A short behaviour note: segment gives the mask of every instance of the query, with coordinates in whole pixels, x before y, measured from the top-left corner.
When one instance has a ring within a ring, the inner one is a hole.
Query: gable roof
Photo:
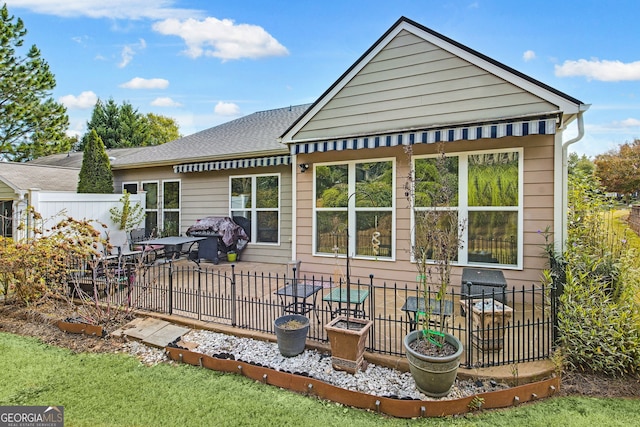
[[[476,124],[480,125],[512,118],[528,119],[535,116],[543,118],[559,118],[561,126],[569,122],[588,107],[578,100],[438,33],[402,16],[374,45],[370,48],[294,123],[280,136],[285,143],[370,135],[380,132],[398,132]],[[459,112],[469,105],[469,98],[461,98],[460,94],[475,91],[470,100],[484,99],[489,107],[466,115]],[[484,78],[483,86],[468,88],[464,85],[468,80]],[[455,81],[450,74],[461,70],[469,74]],[[449,88],[452,83],[460,85],[447,93],[443,88]],[[442,80],[434,82],[437,72]],[[505,100],[505,106],[499,108],[501,100]],[[379,91],[373,93],[372,86]],[[390,82],[390,75],[396,80]]]
[[[306,111],[311,104],[307,104],[257,112],[248,115],[170,142],[156,146],[139,148],[133,152],[115,159],[111,163],[113,169],[123,169],[135,167],[146,167],[210,161],[215,160],[224,160],[275,155],[288,155],[288,149],[279,142],[278,137],[297,119]]]
[[[60,167],[81,168],[83,159],[83,151],[73,151],[73,152],[53,154],[28,161],[28,164],[37,165],[59,166]],[[120,158],[139,151],[142,147],[133,147],[131,148],[125,148],[107,149],[106,151],[112,164]]]
[[[27,163],[7,162],[0,162],[0,180],[17,192],[35,188],[46,191],[65,191],[76,192],[80,170],[76,168],[69,168],[39,165],[35,165]]]

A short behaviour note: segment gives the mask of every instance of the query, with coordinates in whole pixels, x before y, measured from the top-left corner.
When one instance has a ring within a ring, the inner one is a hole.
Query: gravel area
[[[258,364],[280,371],[305,374],[311,377],[342,388],[383,397],[392,397],[405,399],[434,400],[454,399],[509,387],[505,384],[499,384],[491,380],[461,381],[457,380],[448,396],[441,398],[432,398],[424,395],[417,389],[410,373],[403,372],[369,363],[366,369],[353,375],[332,369],[330,355],[307,349],[300,355],[293,357],[283,357],[278,350],[277,343],[267,342],[201,330],[192,330],[183,337],[183,341],[199,345],[194,351],[207,355],[228,357],[232,355],[235,360]],[[146,346],[138,342],[133,341],[126,344],[127,351],[136,356],[144,363],[151,365],[169,361],[163,350]]]

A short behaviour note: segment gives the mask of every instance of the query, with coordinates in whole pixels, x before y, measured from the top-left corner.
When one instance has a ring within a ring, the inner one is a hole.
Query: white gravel
[[[277,343],[268,342],[201,330],[192,330],[183,337],[183,341],[199,345],[194,351],[211,356],[219,354],[232,354],[235,359],[251,363],[256,363],[280,371],[295,373],[304,373],[313,378],[347,389],[374,395],[410,399],[429,400],[455,399],[485,392],[508,388],[506,384],[498,384],[493,381],[457,380],[448,396],[437,399],[426,396],[417,389],[410,373],[403,372],[369,363],[365,371],[358,372],[354,375],[333,369],[330,355],[308,349],[296,357],[283,357],[278,350]],[[130,341],[126,346],[129,353],[134,355],[147,365],[170,362],[162,349],[147,346],[137,341]]]

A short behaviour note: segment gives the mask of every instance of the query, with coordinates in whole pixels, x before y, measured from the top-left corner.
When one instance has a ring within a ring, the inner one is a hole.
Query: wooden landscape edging
[[[556,377],[507,389],[484,393],[458,399],[434,401],[406,400],[382,397],[344,389],[310,377],[279,371],[269,368],[235,360],[217,358],[188,350],[174,347],[166,347],[165,351],[172,360],[222,372],[237,373],[259,382],[283,388],[306,395],[313,396],[354,407],[401,418],[436,417],[468,413],[477,407],[474,403],[483,398],[480,408],[486,409],[504,408],[526,402],[549,397],[559,390],[560,378]]]

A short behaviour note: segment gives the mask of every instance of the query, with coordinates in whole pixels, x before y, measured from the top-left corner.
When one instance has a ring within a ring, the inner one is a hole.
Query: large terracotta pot
[[[449,356],[442,357],[425,355],[415,351],[410,346],[411,343],[418,339],[421,330],[417,330],[409,333],[404,339],[404,345],[410,368],[410,371],[418,389],[428,396],[435,397],[442,397],[448,394],[455,381],[457,375],[457,371],[463,351],[462,343],[453,335],[445,333],[445,340],[456,348],[456,352]]]
[[[347,329],[347,318],[343,316],[339,316],[324,326],[331,344],[332,362],[333,369],[342,370],[353,374],[360,370],[363,364],[366,340],[369,330],[373,324],[373,321],[359,318],[349,318]]]

